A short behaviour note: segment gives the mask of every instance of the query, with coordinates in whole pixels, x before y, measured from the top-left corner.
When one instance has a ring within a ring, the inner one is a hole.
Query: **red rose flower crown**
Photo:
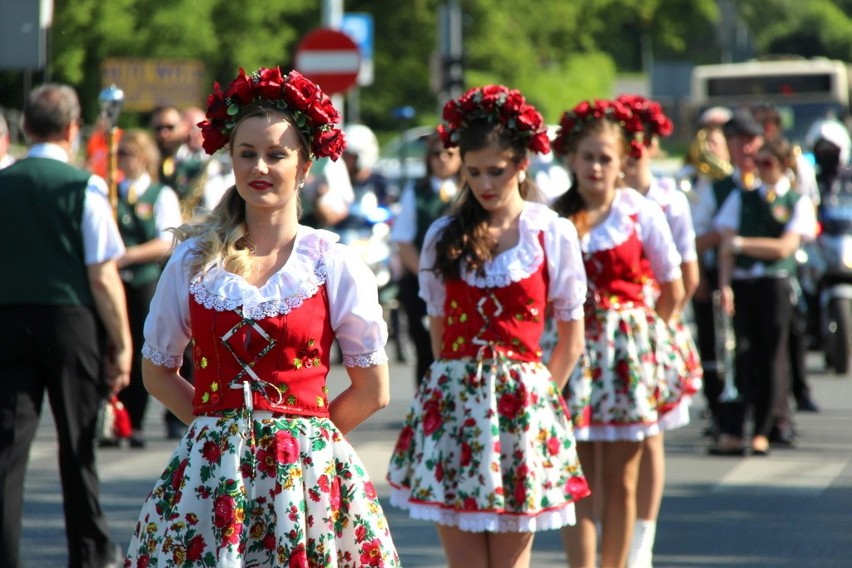
[[[511,89],[501,85],[488,85],[488,86],[472,88],[458,98],[448,101],[444,107],[442,115],[444,122],[437,129],[446,148],[456,146],[460,136],[459,132],[475,121],[484,120],[494,123],[500,123],[517,138],[523,140],[528,150],[537,153],[547,153],[550,149],[550,142],[542,115],[531,105],[527,103],[520,91]]]
[[[555,153],[563,156],[568,154],[573,142],[580,134],[587,123],[600,120],[608,120],[620,126],[629,145],[629,157],[638,158],[642,156],[642,143],[637,139],[635,134],[642,131],[642,123],[639,117],[626,105],[616,100],[604,100],[598,99],[593,101],[583,101],[569,111],[565,111],[560,119],[559,128],[553,143]]]
[[[282,74],[280,68],[260,68],[249,76],[241,67],[238,75],[223,92],[218,82],[214,83],[213,92],[208,96],[206,120],[199,123],[202,133],[204,150],[209,154],[213,154],[228,143],[240,113],[248,104],[262,100],[269,102],[282,111],[292,115],[294,123],[304,138],[313,158],[327,157],[335,161],[345,149],[345,136],[335,125],[340,122],[340,115],[333,105],[330,98],[314,83],[296,71],[291,71],[286,75]]]
[[[622,94],[615,100],[627,106],[639,119],[638,125],[631,123],[634,126],[639,126],[640,130],[634,134],[638,137],[641,135],[643,143],[647,146],[651,145],[652,136],[667,137],[673,133],[673,123],[664,113],[660,103],[635,94]]]

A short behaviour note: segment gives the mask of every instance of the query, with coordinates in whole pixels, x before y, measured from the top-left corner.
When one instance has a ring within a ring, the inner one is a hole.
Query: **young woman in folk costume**
[[[699,355],[691,334],[682,321],[683,308],[690,300],[697,287],[699,270],[691,212],[686,195],[678,188],[673,178],[657,176],[652,172],[651,161],[659,154],[660,138],[671,134],[673,130],[672,122],[663,112],[660,104],[637,95],[623,95],[615,99],[627,106],[639,120],[628,123],[633,128],[639,128],[632,135],[642,143],[637,157],[628,157],[624,169],[624,185],[634,189],[662,208],[681,258],[680,266],[684,290],[684,296],[670,322],[675,349],[669,353],[666,362],[670,396],[660,420],[662,431],[677,428],[689,423],[689,408],[693,394],[701,390],[702,369]],[[646,438],[641,461],[639,486],[650,490],[637,493],[637,519],[629,561],[630,568],[649,568],[652,564],[652,553],[659,510],[664,488],[665,473],[664,437],[662,433],[658,436]],[[644,257],[643,262],[649,282],[646,298],[650,306],[654,307],[659,289],[653,277],[649,259]]]
[[[596,563],[597,540],[594,507],[589,499],[578,504],[578,525],[562,529],[571,566],[579,567],[595,566],[624,567],[636,519],[637,492],[650,490],[638,485],[640,464],[645,440],[660,434],[660,409],[669,395],[663,359],[672,348],[668,325],[683,297],[678,254],[662,210],[633,189],[620,187],[623,167],[628,156],[639,157],[640,143],[629,135],[638,119],[628,107],[616,101],[583,102],[563,115],[554,145],[556,153],[565,156],[575,184],[553,206],[560,214],[572,220],[579,230],[589,290],[586,306],[586,355],[567,384],[566,398],[574,424],[580,458],[593,492],[600,490],[602,531],[601,564]],[[655,308],[650,308],[645,301],[646,276],[641,263],[647,257],[660,291]]]
[[[388,373],[384,346],[387,336],[374,279],[366,266],[338,242],[334,234],[299,225],[299,191],[316,157],[338,158],[346,142],[335,125],[340,116],[318,87],[295,71],[283,76],[278,68],[239,74],[224,93],[217,82],[208,100],[207,119],[201,124],[206,152],[212,153],[227,145],[234,165],[235,183],[208,217],[177,230],[180,241],[163,272],[145,327],[144,378],[149,391],[189,426],[141,512],[124,566],[399,566],[399,561],[372,483],[344,435],[388,402]],[[329,402],[326,382],[333,339],[340,343],[351,385]],[[196,372],[194,386],[177,375],[184,349],[190,340]]]
[[[427,304],[435,360],[421,382],[391,458],[388,479],[392,487],[391,503],[409,509],[412,517],[435,521],[450,567],[528,567],[535,531],[553,529],[575,522],[574,502],[590,492],[579,466],[571,425],[560,392],[583,349],[583,303],[587,289],[575,228],[544,205],[524,200],[534,188],[526,177],[527,151],[546,152],[550,147],[541,115],[517,91],[493,85],[471,90],[445,105],[441,130],[444,145],[461,149],[463,185],[454,212],[433,222],[426,236],[420,262],[421,295]],[[560,338],[548,366],[542,364],[539,343],[547,302],[553,303]]]

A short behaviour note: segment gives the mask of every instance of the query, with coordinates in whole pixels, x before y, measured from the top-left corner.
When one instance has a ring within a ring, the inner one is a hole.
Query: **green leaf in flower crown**
[[[231,103],[228,108],[227,111],[228,115],[233,116],[235,116],[240,111],[240,107],[235,103]]]

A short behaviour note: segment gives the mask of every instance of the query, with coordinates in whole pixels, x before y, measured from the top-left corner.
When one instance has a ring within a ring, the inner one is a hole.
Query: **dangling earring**
[[[305,183],[305,181],[303,177],[302,179],[300,179],[298,186],[300,189],[304,187]]]
[[[519,184],[523,184],[526,178],[526,174],[525,170],[522,170],[518,172],[518,180]]]

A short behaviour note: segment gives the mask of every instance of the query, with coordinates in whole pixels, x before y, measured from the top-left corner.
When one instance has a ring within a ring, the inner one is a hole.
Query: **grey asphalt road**
[[[654,558],[656,568],[852,567],[852,376],[839,377],[822,373],[819,357],[812,353],[809,359],[812,389],[822,412],[795,415],[801,437],[798,449],[773,451],[769,457],[716,457],[706,455],[709,440],[701,435],[706,421],[701,417],[702,401],[698,400],[693,408],[691,425],[667,434],[667,478]],[[377,485],[404,567],[437,567],[445,565],[433,524],[409,519],[405,513],[387,505],[388,486],[384,481],[385,466],[413,391],[413,371],[410,365],[392,364],[392,403],[349,436]],[[154,402],[147,416],[148,447],[142,451],[125,448],[99,450],[98,460],[102,483],[102,500],[115,542],[127,546],[140,506],[165,465],[175,443],[165,439],[161,407]],[[47,407],[31,454],[25,493],[23,558],[26,568],[54,568],[67,565],[61,495],[56,463],[56,438]],[[536,535],[532,566],[545,568],[568,566],[557,531]],[[337,366],[329,379],[333,390],[345,385],[345,371]]]

